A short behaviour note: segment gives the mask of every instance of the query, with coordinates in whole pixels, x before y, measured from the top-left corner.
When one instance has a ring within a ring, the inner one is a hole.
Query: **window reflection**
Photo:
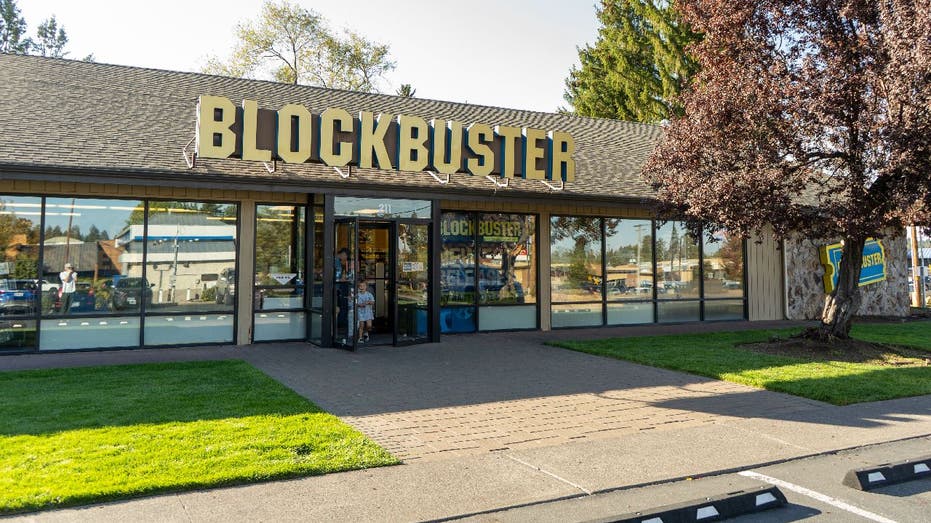
[[[128,264],[124,272],[128,280],[121,291],[126,298],[118,304],[127,307],[137,307],[143,300],[149,312],[190,312],[216,310],[232,310],[236,294],[236,239],[238,212],[237,205],[206,202],[149,202],[146,247],[146,270],[143,278],[141,263]],[[131,247],[134,252],[141,251],[141,224],[133,224],[116,240]],[[121,283],[115,283],[114,290],[121,287]]]
[[[41,212],[41,197],[1,196],[0,201],[0,350],[31,349],[35,347],[36,337],[36,323],[34,319],[36,308],[40,306],[44,292],[51,292],[51,285],[38,278],[39,240]]]
[[[480,214],[478,224],[479,252],[478,278],[479,304],[504,304],[535,303],[536,264],[535,259],[535,217],[529,215],[507,214]]]
[[[141,264],[142,250],[137,242],[142,239],[143,203],[138,200],[63,198],[47,198],[43,248],[43,278],[50,290],[43,295],[42,311],[44,315],[84,315],[115,311],[131,311],[139,309],[141,284],[138,276],[133,280],[125,269]],[[133,236],[138,244],[133,246]]]
[[[567,302],[586,302],[596,300],[600,302],[602,298],[602,263],[601,254],[603,237],[600,218],[584,217],[568,217],[560,216],[551,218],[551,269],[552,301],[556,303]],[[599,321],[601,312],[599,307],[598,313]],[[555,307],[554,312],[562,309]]]
[[[254,306],[256,311],[266,310],[295,309],[303,309],[304,281],[304,208],[299,206],[277,205],[258,205],[256,212],[255,255],[255,283],[257,287]]]
[[[744,293],[743,287],[744,275],[743,250],[743,242],[741,238],[722,230],[714,232],[703,244],[703,255],[704,293],[706,298],[742,298]]]
[[[662,299],[683,299],[698,298],[700,289],[699,280],[699,273],[700,261],[698,245],[689,233],[683,222],[671,221],[657,227],[656,236],[656,272],[657,298]]]
[[[606,290],[608,300],[651,300],[653,288],[652,236],[650,220],[630,220],[606,219],[606,255],[607,267]],[[639,317],[637,322],[641,323],[643,318]],[[623,310],[620,306],[617,310]]]
[[[537,277],[536,256],[535,217],[531,215],[511,214],[479,214],[464,212],[447,212],[442,214],[440,232],[442,242],[441,259],[441,307],[440,321],[442,332],[471,332],[479,327],[483,330],[529,328],[536,328],[536,283]],[[495,306],[529,304],[526,308],[512,308],[476,307],[480,305]]]

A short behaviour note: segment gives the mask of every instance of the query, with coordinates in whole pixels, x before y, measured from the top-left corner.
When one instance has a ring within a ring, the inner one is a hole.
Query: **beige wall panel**
[[[784,296],[782,282],[782,253],[777,242],[772,237],[772,229],[768,226],[763,232],[762,237],[751,238],[747,243],[747,267],[749,320],[754,321],[784,319]]]
[[[253,325],[254,265],[255,231],[255,200],[242,200],[240,207],[240,232],[238,248],[238,268],[236,276],[237,282],[236,296],[238,309],[236,340],[236,345],[246,345],[252,342]]]
[[[538,295],[537,296],[538,302],[540,309],[540,327],[542,331],[547,331],[551,330],[551,281],[549,269],[551,261],[550,256],[551,251],[550,242],[550,225],[549,214],[544,212],[540,214],[540,222],[539,224],[540,236],[537,241],[538,247],[538,267],[540,267]]]

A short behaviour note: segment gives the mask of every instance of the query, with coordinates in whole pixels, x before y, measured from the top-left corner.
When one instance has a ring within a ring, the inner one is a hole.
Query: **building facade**
[[[639,178],[639,169],[661,134],[657,126],[553,114],[37,57],[0,55],[5,82],[0,88],[0,278],[0,352],[20,352],[305,340],[323,346],[357,347],[359,343],[396,345],[438,340],[442,335],[486,331],[701,321],[785,319],[786,315],[785,261],[781,246],[765,236],[748,242],[716,230],[691,238],[681,223],[654,220],[652,190]],[[77,278],[71,293],[65,284],[65,263],[71,263]]]

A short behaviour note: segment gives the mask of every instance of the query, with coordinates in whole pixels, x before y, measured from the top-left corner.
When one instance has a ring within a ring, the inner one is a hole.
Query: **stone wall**
[[[837,241],[815,241],[794,237],[784,241],[787,297],[787,318],[795,320],[820,318],[826,296],[823,284],[824,267],[820,263],[819,247]],[[907,244],[905,235],[900,233],[896,236],[887,236],[881,240],[885,251],[886,259],[886,280],[881,282],[861,287],[862,302],[858,315],[904,316],[909,315],[909,303],[907,272]]]

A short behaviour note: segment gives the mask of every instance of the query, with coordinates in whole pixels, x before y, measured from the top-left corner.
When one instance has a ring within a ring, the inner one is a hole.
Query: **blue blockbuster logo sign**
[[[864,286],[886,280],[885,259],[884,249],[880,241],[875,239],[868,239],[864,246],[859,286]],[[836,288],[843,246],[841,242],[821,247],[821,261],[825,268],[823,279],[826,294],[831,292]]]

